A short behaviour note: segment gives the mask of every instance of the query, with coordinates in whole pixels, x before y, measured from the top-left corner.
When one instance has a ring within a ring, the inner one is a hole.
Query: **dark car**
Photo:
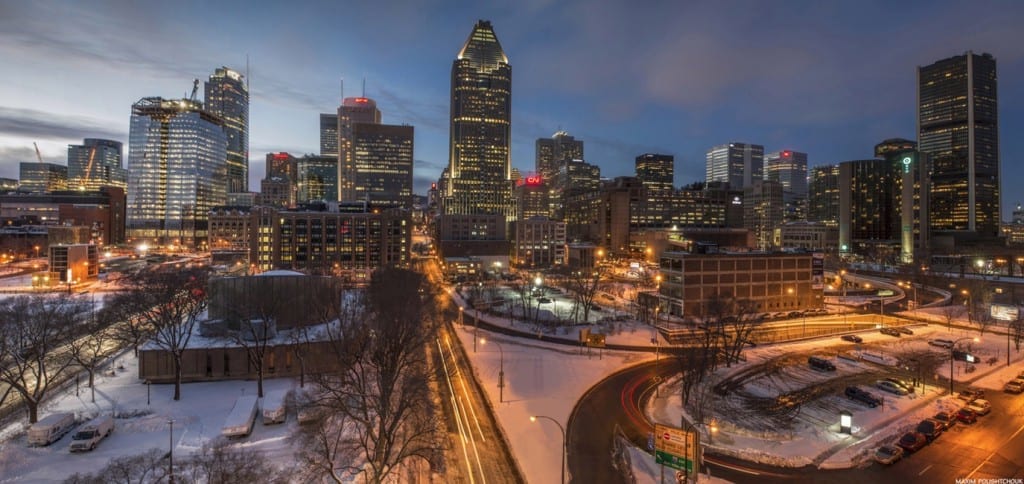
[[[902,333],[899,331],[893,328],[889,327],[885,327],[880,329],[880,333],[896,337],[900,337]]]
[[[845,335],[841,336],[841,339],[845,341],[857,343],[862,343],[864,338],[860,338],[862,337],[856,335],[848,334],[849,335]]]
[[[956,419],[955,413],[951,412],[940,412],[932,417],[932,419],[942,424],[943,424],[943,430],[947,430],[955,425]]]
[[[957,396],[957,398],[970,402],[976,399],[983,398],[985,394],[984,390],[979,389],[975,388],[969,388],[960,392]]]
[[[549,298],[545,297],[541,297],[539,298],[538,299],[538,303],[541,304],[547,304],[552,302],[553,301]]]
[[[975,423],[977,420],[977,414],[972,410],[965,407],[957,411],[955,415],[957,421],[964,423],[971,424]]]
[[[903,334],[912,335],[915,333],[910,329],[904,326],[899,326],[894,328],[897,331]]]
[[[850,399],[859,401],[873,408],[883,403],[882,399],[876,396],[871,393],[854,386],[850,386],[845,389],[845,396]]]
[[[916,451],[922,448],[927,444],[928,440],[926,436],[916,431],[911,431],[903,435],[897,443],[898,446],[904,449],[908,453]]]
[[[919,433],[923,434],[928,440],[930,442],[936,439],[943,432],[943,424],[933,419],[923,419],[917,426],[915,430]]]

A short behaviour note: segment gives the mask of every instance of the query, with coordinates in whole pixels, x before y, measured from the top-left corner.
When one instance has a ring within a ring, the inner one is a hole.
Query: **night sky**
[[[244,71],[249,55],[252,93],[250,113],[250,190],[258,191],[267,151],[319,152],[318,113],[335,111],[340,101],[339,80],[345,78],[345,96],[358,96],[365,77],[367,96],[376,99],[385,123],[416,126],[416,193],[422,193],[438,176],[448,157],[448,118],[451,63],[477,19],[490,19],[513,68],[513,167],[533,171],[535,139],[562,129],[585,141],[586,160],[601,166],[603,176],[632,175],[634,156],[648,151],[676,155],[676,185],[704,179],[704,152],[712,145],[735,141],[763,144],[767,151],[790,149],[809,153],[810,166],[871,157],[874,144],[891,137],[915,138],[916,67],[969,51],[992,53],[998,61],[1003,220],[1017,202],[1024,202],[1024,135],[1024,1],[941,2],[730,2],[616,2],[534,0],[505,2],[444,1],[304,2],[263,6],[261,2],[0,2],[0,177],[18,178],[18,161],[35,161],[32,141],[38,142],[46,162],[66,163],[66,144],[79,144],[84,137],[112,138],[127,143],[131,104],[144,96],[182,97],[190,92],[193,78],[204,80],[220,65]]]

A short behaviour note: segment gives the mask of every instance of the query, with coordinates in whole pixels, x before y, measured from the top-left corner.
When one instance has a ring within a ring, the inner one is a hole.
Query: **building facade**
[[[159,243],[180,239],[185,244],[195,245],[207,237],[207,217],[211,207],[226,204],[227,182],[227,139],[221,118],[203,109],[201,104],[187,99],[167,100],[157,97],[147,97],[133,104],[129,136],[127,224],[129,238],[153,240]]]
[[[221,206],[212,208],[209,215],[209,249],[214,250],[248,250],[251,237],[252,206]]]
[[[351,97],[344,99],[337,112],[337,152],[338,156],[337,165],[339,186],[337,201],[348,201],[359,200],[356,191],[359,187],[358,172],[355,157],[356,148],[354,131],[356,126],[362,124],[381,124],[381,113],[373,99],[362,97]]]
[[[348,159],[353,169],[346,174],[352,178],[339,180],[343,192],[340,200],[351,201],[358,200],[367,201],[371,206],[379,208],[399,207],[408,210],[412,209],[414,134],[414,128],[410,126],[358,123],[351,128],[351,155]]]
[[[576,139],[564,131],[558,131],[550,138],[540,138],[535,141],[535,169],[542,179],[547,180],[553,179],[560,169],[563,163],[573,160],[584,160],[584,141]]]
[[[296,199],[298,204],[316,201],[336,201],[338,188],[337,169],[338,160],[336,156],[319,156],[307,155],[296,160],[297,181],[296,186]]]
[[[338,145],[338,118],[337,114],[329,113],[321,113],[319,116],[320,156],[337,157],[339,152]]]
[[[526,220],[535,217],[548,217],[550,208],[549,193],[548,186],[540,175],[528,174],[523,181],[517,182],[515,193],[517,212],[516,220]]]
[[[837,225],[839,221],[839,165],[824,165],[813,167],[811,171],[809,187],[807,220],[813,222],[820,222],[831,225]]]
[[[647,187],[648,193],[670,192],[674,191],[674,157],[671,155],[646,153],[636,157],[635,162],[635,172],[638,179]]]
[[[743,189],[750,186],[755,181],[763,179],[764,157],[764,146],[745,143],[734,142],[726,144],[715,146],[706,152],[706,182],[726,182],[734,189]]]
[[[566,231],[564,222],[550,220],[545,217],[535,217],[524,220],[517,220],[513,225],[512,264],[517,268],[548,269],[565,264]]]
[[[883,260],[893,255],[898,245],[898,231],[899,221],[893,195],[895,185],[892,171],[886,160],[869,159],[843,162],[839,164],[840,209],[839,226],[839,237],[840,253],[853,253]]]
[[[0,220],[25,220],[39,225],[56,226],[75,226],[88,227],[90,238],[82,242],[90,242],[99,246],[125,243],[126,197],[124,189],[113,187],[103,187],[95,191],[61,191],[49,193],[11,193],[0,195]]]
[[[822,222],[815,222],[798,221],[784,223],[778,228],[780,245],[783,249],[803,249],[834,253],[838,251],[838,244],[839,234],[838,227],[834,225],[828,225]]]
[[[35,193],[46,193],[54,191],[66,190],[68,186],[68,166],[50,163],[22,162],[19,165],[19,191]]]
[[[122,161],[123,146],[121,142],[103,139],[86,138],[82,145],[68,145],[68,161],[67,172],[69,188],[88,191],[95,191],[104,186],[110,186],[127,189],[127,174]]]
[[[744,190],[743,201],[744,228],[752,232],[756,248],[763,250],[767,250],[777,246],[775,238],[775,229],[783,223],[783,188],[781,183],[768,180],[757,180]]]
[[[930,227],[932,231],[959,239],[992,238],[998,235],[1000,216],[1000,181],[996,61],[992,55],[969,52],[918,68],[918,141],[920,151],[931,158],[931,185],[930,192],[931,210]]]
[[[514,217],[510,176],[511,120],[511,67],[489,21],[480,20],[474,28],[452,65],[451,88],[449,178],[443,203],[445,214],[500,214],[510,219]]]
[[[782,150],[765,155],[764,170],[764,179],[776,181],[782,184],[783,188],[784,217],[785,221],[797,221],[806,219],[806,214],[808,191],[808,178],[807,154],[790,150]]]
[[[227,67],[216,68],[204,85],[204,106],[206,110],[222,119],[227,142],[226,156],[227,174],[227,193],[247,192],[249,167],[248,161],[249,149],[249,97],[248,86],[242,74]]]

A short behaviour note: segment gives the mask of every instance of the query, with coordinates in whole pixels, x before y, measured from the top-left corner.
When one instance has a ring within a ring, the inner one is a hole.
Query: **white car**
[[[892,464],[898,460],[903,456],[904,452],[902,448],[895,445],[883,445],[878,448],[874,454],[874,458],[876,462],[887,465]]]
[[[1019,379],[1015,379],[1005,384],[1004,388],[1004,392],[1009,393],[1019,394],[1024,392],[1024,380]]]
[[[975,412],[980,416],[986,415],[991,412],[991,407],[990,403],[986,400],[982,399],[976,399],[966,406]]]

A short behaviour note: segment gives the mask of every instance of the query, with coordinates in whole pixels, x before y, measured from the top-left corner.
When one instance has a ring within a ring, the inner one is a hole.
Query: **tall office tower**
[[[554,200],[549,200],[551,207],[551,218],[555,220],[566,220],[565,215],[566,205],[571,197],[581,193],[592,192],[599,190],[601,185],[600,167],[581,160],[574,160],[563,163],[552,181],[547,182],[549,186],[549,196]]]
[[[959,238],[990,238],[998,235],[1000,218],[999,159],[996,62],[992,55],[968,53],[942,60],[918,69],[918,142],[920,151],[930,157],[931,203],[930,229]]]
[[[338,188],[337,169],[337,158],[332,156],[315,156],[307,155],[297,160],[297,203],[304,203],[320,201],[336,201]]]
[[[635,162],[635,169],[637,178],[647,187],[648,193],[667,192],[674,191],[674,159],[673,155],[655,154],[648,153],[636,157]]]
[[[744,189],[743,201],[744,227],[750,231],[754,238],[755,245],[758,249],[767,250],[777,246],[774,236],[775,229],[783,224],[783,189],[781,183],[768,180],[755,180],[752,184]]]
[[[722,181],[728,183],[732,189],[743,189],[750,186],[755,181],[763,179],[764,147],[760,145],[734,142],[732,143],[715,146],[706,153],[706,182]]]
[[[449,182],[445,188],[444,214],[500,214],[510,219],[514,218],[510,177],[511,107],[511,67],[489,21],[480,20],[476,24],[452,65],[451,85]]]
[[[550,204],[548,198],[549,194],[547,185],[543,179],[537,174],[528,174],[525,179],[517,183],[515,190],[517,202],[517,220],[524,221],[536,217],[549,217],[549,210]]]
[[[542,180],[552,180],[565,162],[584,159],[584,144],[582,140],[577,140],[566,132],[560,130],[550,138],[540,138],[536,140],[535,168]]]
[[[339,186],[338,195],[338,200],[353,201],[358,199],[357,194],[356,170],[354,158],[353,130],[356,124],[379,124],[381,120],[381,113],[377,108],[374,100],[363,97],[352,97],[344,99],[337,111],[337,122],[336,131],[337,135],[336,146],[338,160],[337,165]]]
[[[68,184],[70,188],[89,191],[96,191],[102,186],[113,186],[124,189],[127,187],[127,173],[122,164],[122,143],[111,140],[86,138],[82,145],[68,145]]]
[[[320,156],[338,156],[338,118],[337,114],[329,114],[320,113]]]
[[[67,189],[68,170],[67,166],[51,163],[21,162],[19,166],[19,179],[20,181],[18,191],[22,192],[45,193]]]
[[[391,207],[412,208],[414,133],[414,128],[410,126],[356,123],[351,128],[351,156],[346,159],[352,166],[352,171],[345,174],[352,178],[338,179],[342,190],[348,190],[347,194],[342,194],[339,200],[346,201],[364,200],[374,208]]]
[[[839,165],[824,165],[811,168],[808,203],[807,220],[813,222],[822,222],[830,226],[836,226],[839,221]]]
[[[845,161],[839,164],[839,193],[840,205],[839,228],[839,248],[841,253],[855,253],[867,256],[876,261],[886,261],[898,251],[899,237],[899,223],[898,210],[894,201],[895,186],[892,169],[887,161],[875,159]]]
[[[765,155],[763,179],[779,181],[783,185],[784,220],[789,221],[806,220],[806,207],[808,190],[807,179],[807,154],[788,150],[783,150]]]
[[[227,193],[239,193],[248,191],[249,118],[249,91],[243,75],[226,67],[216,69],[204,86],[204,106],[207,111],[222,118],[224,122],[224,130],[227,137]]]
[[[146,97],[133,104],[129,140],[127,218],[128,237],[166,242],[181,238],[183,243],[194,243],[207,237],[209,211],[213,207],[225,204],[227,199],[227,138],[221,118],[203,109],[202,104],[188,99],[168,100],[158,97]]]
[[[888,154],[917,149],[917,142],[915,141],[899,138],[891,138],[883,141],[875,146],[874,151],[874,156],[877,158],[882,159],[886,158]]]
[[[297,180],[297,158],[286,152],[272,153],[266,153],[266,177],[279,176],[283,176],[293,180]]]
[[[884,141],[875,147],[876,156],[884,157],[890,178],[894,216],[891,231],[899,238],[900,262],[909,264],[916,262],[929,247],[929,237],[928,222],[930,201],[928,197],[928,171],[929,163],[927,157],[915,149],[916,143],[906,140],[890,140]]]

